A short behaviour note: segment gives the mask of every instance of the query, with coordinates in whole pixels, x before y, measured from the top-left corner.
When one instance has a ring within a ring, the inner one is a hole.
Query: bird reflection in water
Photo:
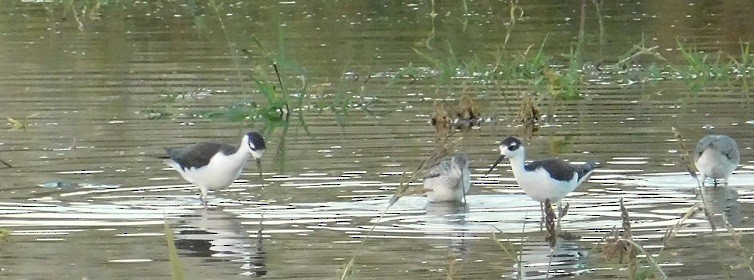
[[[588,249],[582,248],[576,243],[559,239],[553,249],[547,243],[537,239],[538,240],[527,241],[532,244],[524,245],[528,249],[522,252],[522,259],[521,274],[526,279],[544,279],[560,277],[569,277],[580,275],[589,272],[587,261]],[[519,272],[514,272],[515,276]]]
[[[710,212],[723,214],[727,220],[732,226],[736,227],[740,226],[744,219],[744,214],[742,213],[741,204],[738,200],[739,194],[733,187],[727,186],[717,186],[719,187],[705,189],[705,204],[710,208]]]
[[[440,237],[449,241],[447,245],[453,256],[459,258],[465,258],[468,256],[471,240],[466,240],[470,236],[466,219],[466,215],[468,212],[468,204],[460,203],[427,203],[425,209],[428,215],[432,220],[427,222],[436,229],[427,229],[427,234],[431,237]]]
[[[255,236],[250,237],[243,225],[228,213],[218,209],[209,209],[205,208],[198,210],[197,214],[182,216],[184,226],[176,229],[176,246],[179,250],[188,251],[187,256],[205,258],[207,262],[214,262],[218,259],[227,260],[231,263],[242,263],[239,273],[255,277],[263,276],[267,274],[266,259],[266,253],[263,246],[263,230],[261,222]]]

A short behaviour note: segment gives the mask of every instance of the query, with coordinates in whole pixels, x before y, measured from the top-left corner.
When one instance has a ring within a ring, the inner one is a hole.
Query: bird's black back
[[[525,165],[525,171],[534,171],[540,168],[542,168],[549,173],[552,178],[559,181],[569,181],[573,178],[576,168],[570,164],[562,160],[558,159],[547,159],[535,161]]]
[[[174,148],[166,148],[169,157],[184,169],[195,167],[198,168],[207,165],[212,157],[219,151],[226,155],[234,154],[237,150],[237,148],[230,145],[214,142],[202,142],[190,146]]]

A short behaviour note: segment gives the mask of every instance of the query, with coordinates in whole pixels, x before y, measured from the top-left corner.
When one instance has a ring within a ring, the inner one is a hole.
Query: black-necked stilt
[[[523,143],[518,139],[514,137],[508,137],[501,142],[500,147],[500,156],[486,174],[489,174],[505,157],[510,160],[511,168],[518,183],[527,195],[540,203],[541,211],[545,201],[549,198],[551,202],[558,203],[558,208],[561,208],[558,202],[577,187],[591,175],[595,167],[595,162],[591,161],[579,166],[575,166],[560,159],[550,159],[535,161],[525,165],[525,151]]]
[[[423,182],[424,189],[429,202],[466,202],[465,198],[470,186],[470,172],[468,168],[468,160],[466,155],[459,154],[441,162],[430,169]]]
[[[702,187],[707,177],[713,178],[714,184],[717,187],[717,179],[724,179],[727,186],[728,178],[737,167],[740,161],[740,155],[737,144],[732,138],[726,135],[707,135],[698,142],[694,150],[694,162],[696,167],[703,174]]]
[[[259,167],[260,160],[266,147],[264,138],[255,131],[244,135],[239,147],[215,142],[203,142],[181,148],[165,148],[169,157],[166,163],[181,174],[183,178],[200,189],[201,193],[201,201],[206,204],[207,190],[226,187],[233,183],[240,175],[250,155],[256,159]]]

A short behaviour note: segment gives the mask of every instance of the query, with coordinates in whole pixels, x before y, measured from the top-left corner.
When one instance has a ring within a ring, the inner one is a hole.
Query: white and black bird
[[[700,171],[703,176],[702,183],[702,187],[707,178],[713,178],[714,184],[717,187],[717,179],[724,179],[727,186],[729,177],[737,167],[740,161],[740,155],[737,144],[732,138],[726,135],[707,135],[700,140],[695,147],[693,157],[696,168]]]
[[[486,174],[489,174],[503,159],[508,158],[510,161],[511,168],[518,183],[527,195],[540,203],[541,211],[545,202],[548,198],[552,203],[557,203],[569,193],[575,189],[593,173],[595,166],[595,162],[591,161],[579,166],[573,165],[560,159],[549,159],[534,161],[525,165],[525,151],[523,143],[518,139],[514,137],[508,137],[501,142],[500,147],[500,156]]]
[[[250,132],[243,136],[240,146],[236,147],[216,142],[201,142],[190,146],[175,148],[166,148],[168,156],[166,163],[178,172],[186,180],[199,188],[201,194],[200,199],[205,205],[208,190],[226,187],[233,183],[240,175],[250,156],[256,159],[258,168],[261,166],[260,161],[266,147],[264,138],[258,132]]]
[[[429,169],[428,173],[423,182],[424,190],[429,202],[461,202],[466,203],[465,198],[470,186],[470,174],[468,160],[467,156],[463,154],[459,154],[453,156],[449,159],[443,161]]]

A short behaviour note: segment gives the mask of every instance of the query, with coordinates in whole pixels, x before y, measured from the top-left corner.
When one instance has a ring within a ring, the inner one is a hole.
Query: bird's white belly
[[[559,201],[577,187],[578,175],[575,173],[570,181],[559,181],[552,178],[550,176],[544,169],[538,169],[531,172],[525,172],[516,177],[519,184],[526,194],[535,200],[542,203],[549,198],[554,203]]]
[[[218,154],[214,156],[206,166],[198,167],[200,168],[193,167],[181,173],[186,180],[202,188],[213,189],[225,187],[233,183],[240,175],[246,163],[246,159],[244,157],[242,161],[236,160],[228,160],[228,158]]]
[[[465,195],[469,192],[469,188],[471,185],[471,174],[466,170],[460,174],[442,175],[437,177],[424,179],[424,190],[426,191],[427,199],[431,202],[458,201],[463,201]],[[459,182],[463,188],[458,186]]]
[[[233,183],[240,175],[242,169],[225,168],[221,168],[218,166],[207,166],[193,170],[194,175],[194,184],[205,186],[210,189],[225,187]]]
[[[465,189],[460,188],[457,184],[459,183],[458,178],[443,175],[438,177],[426,179],[423,183],[428,201],[433,202],[456,201],[462,201],[464,192],[468,190],[468,185],[464,185]]]
[[[700,156],[695,163],[696,166],[699,171],[706,176],[718,179],[725,178],[736,168],[736,165],[734,164],[726,157],[719,152],[711,149],[707,149]]]

